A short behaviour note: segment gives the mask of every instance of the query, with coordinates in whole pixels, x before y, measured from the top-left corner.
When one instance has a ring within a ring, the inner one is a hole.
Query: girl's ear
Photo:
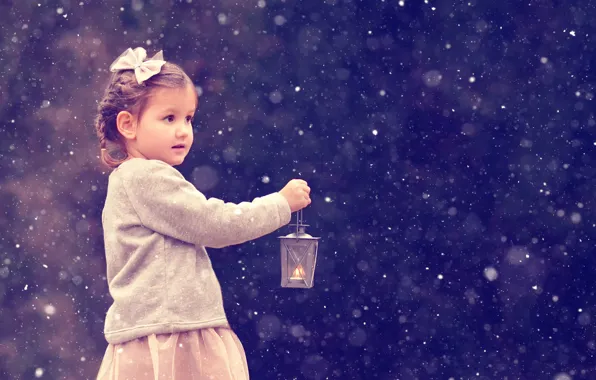
[[[134,140],[136,136],[136,124],[134,116],[130,112],[126,111],[122,111],[117,114],[116,122],[118,131],[127,139]]]

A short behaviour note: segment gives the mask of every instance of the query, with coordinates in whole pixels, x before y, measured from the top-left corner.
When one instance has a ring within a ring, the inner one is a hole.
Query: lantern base
[[[309,284],[307,284],[306,280],[289,280],[287,281],[283,281],[281,282],[281,286],[285,288],[312,288],[313,286],[312,282]]]

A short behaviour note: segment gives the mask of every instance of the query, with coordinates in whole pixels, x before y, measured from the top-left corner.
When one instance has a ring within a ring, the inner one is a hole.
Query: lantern
[[[302,213],[300,209],[297,214],[297,222],[289,226],[296,226],[296,231],[286,236],[280,237],[281,257],[281,286],[291,288],[312,288],[318,248],[318,243],[319,237],[313,237],[305,232],[305,229],[308,225],[303,224]]]

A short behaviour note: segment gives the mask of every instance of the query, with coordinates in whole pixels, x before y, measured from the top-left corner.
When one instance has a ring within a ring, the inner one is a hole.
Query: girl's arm
[[[256,198],[251,202],[244,202],[237,204],[225,202],[216,198],[207,198],[189,182],[175,169],[162,161],[137,159],[126,162],[127,168],[120,168],[123,172],[123,183],[126,192],[142,224],[146,227],[155,231],[192,244],[218,248],[242,243],[266,235],[287,224],[291,218],[291,211],[287,200],[278,192],[262,197]]]

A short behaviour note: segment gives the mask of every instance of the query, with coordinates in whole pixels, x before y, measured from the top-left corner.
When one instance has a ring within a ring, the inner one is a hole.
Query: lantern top
[[[314,237],[304,232],[300,231],[298,234],[295,232],[289,234],[285,236],[279,237],[282,238],[289,238],[308,239],[321,239],[318,237]]]
[[[314,240],[321,239],[318,237],[314,237],[310,235],[305,232],[305,228],[310,225],[303,223],[302,211],[300,209],[297,215],[297,219],[295,224],[290,224],[289,227],[296,227],[295,232],[285,236],[280,237],[278,238],[285,239],[283,238],[292,239],[310,239]]]

